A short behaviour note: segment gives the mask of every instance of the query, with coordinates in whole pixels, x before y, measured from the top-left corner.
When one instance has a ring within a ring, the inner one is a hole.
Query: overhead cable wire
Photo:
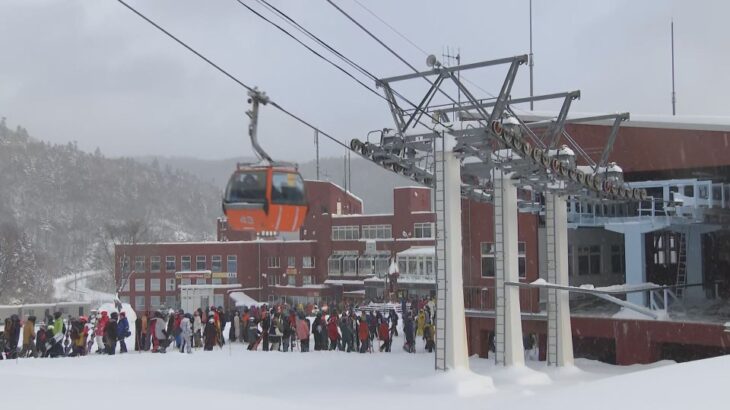
[[[380,39],[371,32],[345,11],[334,3],[332,0],[325,0],[353,23],[356,25],[373,39],[416,73],[420,73],[416,68]],[[456,100],[445,92],[439,87],[438,91],[455,104],[459,104]],[[424,76],[423,79],[433,86],[435,84],[430,79]]]
[[[428,56],[430,54],[400,31],[386,21],[369,8],[357,0],[353,0],[355,3],[387,27],[397,35],[407,42],[417,50],[421,52],[424,56]],[[462,75],[461,79],[479,89],[483,92],[492,97],[497,99],[497,97],[474,82],[470,80]]]
[[[249,91],[253,91],[254,89],[237,78],[188,45],[171,33],[122,0],[116,0],[120,3],[133,12],[138,16],[159,30],[210,65],[242,87]],[[349,146],[321,129],[286,109],[271,99],[269,104],[290,117],[310,128],[317,131],[322,135],[339,145],[351,151]]]
[[[261,4],[277,15],[302,33],[329,51],[355,69],[378,84],[379,78],[369,71],[343,54],[323,40],[304,27],[291,17],[265,0],[256,0]],[[241,0],[235,0],[256,15],[277,28],[288,36],[292,38],[312,52],[323,58],[320,54],[315,51],[287,31],[255,11]],[[391,88],[393,94],[414,108],[415,112],[423,114],[428,114],[424,109],[419,107],[406,97],[397,91]],[[419,116],[418,123],[435,132],[433,127],[421,121]],[[450,127],[439,120],[441,119],[436,119],[436,124],[441,125],[447,128]],[[378,94],[381,98],[390,103],[388,99]],[[332,61],[326,60],[332,64]],[[341,71],[343,68],[338,67]],[[362,86],[362,82],[358,81]],[[352,78],[354,76],[348,75]]]
[[[292,39],[308,50],[334,67],[358,83],[372,93],[381,98],[386,99],[382,95],[372,88],[358,79],[349,72],[340,66],[321,54],[277,24],[264,16],[240,0],[235,0],[240,4],[246,8],[257,16],[275,27],[284,34]]]

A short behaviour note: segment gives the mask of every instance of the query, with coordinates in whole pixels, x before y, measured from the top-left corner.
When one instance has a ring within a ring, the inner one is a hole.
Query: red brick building
[[[229,292],[243,289],[248,296],[260,301],[299,303],[322,303],[335,300],[430,295],[435,288],[433,257],[433,215],[429,188],[405,187],[394,189],[392,214],[363,214],[364,202],[331,182],[305,181],[310,210],[297,240],[257,240],[243,233],[228,231],[224,219],[217,220],[218,242],[121,245],[116,246],[116,279],[132,275],[120,296],[138,310],[185,305],[180,297],[193,294],[196,305],[230,305]],[[572,318],[575,354],[621,364],[648,362],[664,358],[679,360],[729,353],[730,337],[721,324],[730,318],[717,317],[662,321],[623,319],[585,311],[575,311]],[[610,159],[623,167],[626,181],[706,178],[718,183],[730,183],[730,126],[661,122],[632,121],[622,127]],[[493,206],[464,199],[462,205],[463,280],[470,354],[487,355],[494,324]],[[570,284],[592,283],[606,285],[626,282],[622,236],[598,226],[581,226],[578,222],[569,233]],[[701,235],[703,259],[700,276],[709,295],[713,285],[719,304],[726,303],[730,289],[730,230],[722,223],[715,231]],[[532,282],[541,276],[541,221],[539,215],[519,214],[519,249],[521,281]],[[679,263],[671,248],[657,238],[675,234],[667,229],[645,234],[646,280],[671,285]],[[535,335],[543,358],[547,333],[544,304],[537,289],[521,289],[520,298],[523,314],[523,332]],[[609,127],[604,124],[567,124],[567,130],[595,161],[600,155]],[[396,283],[386,272],[393,261],[399,268]],[[721,191],[717,200],[730,201],[730,192]],[[707,198],[718,197],[714,190]]]

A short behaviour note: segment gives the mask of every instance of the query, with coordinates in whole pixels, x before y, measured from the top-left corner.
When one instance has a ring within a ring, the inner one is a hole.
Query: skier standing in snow
[[[106,311],[101,311],[101,317],[97,321],[94,333],[95,335],[95,340],[97,348],[96,353],[99,354],[103,352],[104,342],[103,335],[104,337],[104,330],[108,321],[109,321],[108,314]]]
[[[117,326],[118,315],[117,312],[112,312],[110,320],[107,323],[104,329],[104,334],[103,336],[106,349],[106,353],[109,355],[115,355],[117,342],[119,336]]]
[[[390,352],[390,343],[391,345],[390,336],[390,332],[387,321],[381,316],[379,319],[380,321],[378,328],[378,332],[379,338],[382,343],[379,349],[381,353],[384,351],[386,352]]]
[[[338,328],[338,316],[336,310],[332,310],[327,323],[327,332],[330,344],[329,350],[335,350],[337,349],[342,350],[340,342],[340,336]]]
[[[128,320],[124,311],[120,312],[120,318],[117,325],[117,329],[118,339],[120,347],[120,354],[127,352],[126,337],[130,336]]]
[[[349,352],[352,352],[353,348],[353,334],[351,326],[351,322],[349,316],[344,311],[339,321],[339,326],[342,339],[342,350]]]
[[[35,328],[36,316],[29,316],[25,322],[23,328],[23,340],[22,349],[20,355],[22,357],[26,357],[29,355],[33,357],[37,357],[37,352],[35,346]]]
[[[410,312],[405,314],[404,320],[403,331],[405,335],[406,341],[404,345],[405,350],[410,353],[415,353],[415,325]]]
[[[241,331],[241,324],[239,312],[236,310],[234,310],[231,315],[232,324],[229,336],[229,342],[233,343],[236,340],[240,339]]]
[[[185,314],[182,319],[180,324],[181,334],[181,339],[180,352],[183,353],[187,350],[187,353],[192,353],[191,346],[192,330],[192,326],[189,314]]]
[[[218,344],[217,340],[218,330],[215,324],[215,320],[213,316],[209,317],[208,322],[205,326],[204,333],[203,331],[204,337],[204,350],[208,351],[212,351],[214,345]]]
[[[369,347],[370,334],[366,316],[363,311],[359,319],[358,328],[358,338],[360,342],[360,348],[359,353],[365,353],[368,351]]]
[[[302,311],[300,311],[298,317],[296,326],[296,330],[297,336],[300,342],[300,352],[309,352],[310,328],[310,324],[309,319],[307,319]]]
[[[192,327],[193,335],[193,347],[198,348],[202,347],[201,339],[203,327],[201,318],[200,313],[200,309],[194,312]]]

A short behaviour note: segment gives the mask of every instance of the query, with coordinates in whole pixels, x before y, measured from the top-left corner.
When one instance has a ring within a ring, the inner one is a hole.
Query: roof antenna
[[[671,56],[672,78],[672,93],[671,97],[672,107],[672,115],[676,117],[676,104],[675,81],[675,66],[674,61],[675,63],[674,48],[674,28],[673,17],[670,24],[671,36]]]

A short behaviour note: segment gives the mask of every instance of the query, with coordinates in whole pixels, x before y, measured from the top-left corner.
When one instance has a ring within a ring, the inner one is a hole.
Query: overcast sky
[[[246,134],[246,91],[113,0],[0,0],[0,113],[11,126],[24,125],[35,137],[57,143],[76,141],[83,150],[99,148],[108,156],[162,155],[225,158],[252,153]],[[669,26],[672,16],[675,22],[677,106],[678,114],[726,116],[730,110],[726,95],[730,89],[730,27],[726,22],[730,1],[639,1],[534,0],[535,94],[581,89],[582,98],[573,105],[573,111],[596,112],[630,111],[634,114],[671,114],[671,84]],[[128,0],[135,7],[248,84],[264,89],[275,101],[342,140],[363,136],[370,130],[393,125],[385,103],[232,0]],[[501,1],[359,0],[426,51],[441,57],[444,46],[459,47],[464,63],[528,53],[528,0]],[[323,0],[294,1],[269,0],[326,41],[379,77],[409,73],[408,69]],[[315,157],[311,130],[265,107],[259,125],[262,143],[274,158],[303,161]],[[419,69],[426,69],[424,54],[397,35],[352,0],[335,1]],[[499,89],[507,66],[465,73],[465,77],[494,95]],[[413,101],[421,99],[425,83],[413,82],[395,86]],[[514,98],[529,94],[528,67],[522,66],[513,93]],[[323,143],[323,155],[341,155],[344,149]],[[277,20],[254,0],[244,1]],[[536,110],[555,109],[555,104],[537,103]],[[476,95],[488,97],[483,91],[473,87]]]

